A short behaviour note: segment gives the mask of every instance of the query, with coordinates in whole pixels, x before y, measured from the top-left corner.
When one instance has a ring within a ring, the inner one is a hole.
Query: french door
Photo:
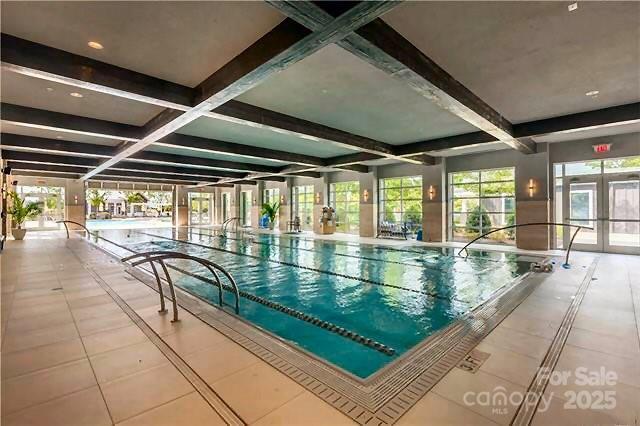
[[[582,229],[576,236],[573,247],[578,250],[599,251],[614,253],[640,254],[640,176],[636,174],[621,173],[615,174],[594,175],[564,178],[563,205],[567,207],[565,215],[565,223],[585,226],[593,229]],[[564,232],[564,246],[567,247],[574,230],[570,232]]]
[[[211,222],[211,199],[209,194],[204,195],[199,193],[197,194],[190,194],[190,225],[209,225]]]

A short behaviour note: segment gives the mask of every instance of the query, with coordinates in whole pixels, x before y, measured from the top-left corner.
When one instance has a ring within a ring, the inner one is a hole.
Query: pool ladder
[[[120,261],[125,262],[133,261],[130,266],[136,267],[145,263],[149,263],[156,279],[160,296],[160,313],[167,312],[165,304],[162,282],[154,262],[158,263],[162,269],[171,294],[173,309],[173,318],[172,323],[178,321],[177,301],[174,284],[171,278],[165,261],[171,259],[179,259],[190,260],[198,263],[205,267],[213,276],[215,280],[209,281],[218,287],[219,305],[223,307],[223,286],[220,280],[219,272],[226,277],[231,285],[230,288],[235,297],[235,313],[239,315],[239,289],[234,279],[228,271],[218,264],[209,260],[174,251],[151,251],[134,254],[123,258]],[[134,260],[138,258],[142,259]]]

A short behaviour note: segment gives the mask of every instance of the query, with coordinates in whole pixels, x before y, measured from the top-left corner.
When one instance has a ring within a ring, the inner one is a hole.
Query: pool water
[[[394,360],[431,335],[441,330],[480,304],[490,299],[496,291],[526,273],[529,268],[529,261],[519,261],[515,254],[471,251],[468,260],[455,256],[452,249],[411,246],[393,247],[260,234],[251,241],[231,234],[226,238],[214,235],[212,230],[190,228],[136,230],[126,232],[111,230],[100,231],[101,235],[136,252],[159,250],[179,251],[212,260],[226,268],[235,279],[240,290],[345,328],[394,349],[391,356],[330,331],[246,298],[240,298],[240,316],[254,324],[360,378],[366,378]],[[212,285],[192,276],[171,271],[177,285],[217,305],[219,293]],[[169,261],[191,273],[209,277],[204,267],[192,262]],[[234,297],[226,291],[225,302],[232,306]]]

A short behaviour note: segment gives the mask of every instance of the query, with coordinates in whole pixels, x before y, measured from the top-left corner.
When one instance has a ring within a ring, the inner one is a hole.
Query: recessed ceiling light
[[[81,94],[76,92],[72,92],[71,94],[70,92],[70,96],[78,98],[82,98],[84,96]]]
[[[54,89],[50,87],[48,87],[45,89],[49,92],[52,92]]]
[[[88,46],[94,49],[101,50],[103,49],[103,45],[97,42],[93,41],[89,41],[88,44]]]
[[[592,90],[594,91],[590,91],[584,94],[587,96],[594,97],[598,95],[599,93],[599,91],[597,90]]]
[[[57,135],[56,138],[59,139],[63,139],[63,136],[59,135]]]
[[[578,9],[578,3],[576,2],[577,3],[573,3],[569,5],[568,6],[568,10],[571,11],[569,12],[574,11]]]

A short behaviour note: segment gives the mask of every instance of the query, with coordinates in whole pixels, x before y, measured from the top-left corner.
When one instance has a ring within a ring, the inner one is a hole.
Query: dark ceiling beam
[[[299,137],[312,140],[321,139],[325,142],[339,147],[357,150],[390,158],[395,158],[393,145],[312,122],[241,102],[230,100],[213,111],[229,117],[235,117],[250,122],[266,124],[275,129],[283,129]],[[419,162],[404,158],[400,160],[415,163]]]
[[[54,172],[44,172],[25,170],[16,170],[12,172],[12,176],[15,177],[21,176],[30,177],[55,178],[70,179],[77,180],[81,176],[77,174],[64,173]],[[13,179],[16,180],[19,182],[19,179]]]
[[[193,92],[191,88],[132,71],[99,61],[22,39],[6,34],[1,34],[1,41],[2,48],[1,53],[2,67],[3,71],[8,71],[37,78],[138,101],[173,109],[188,108],[193,101]]]
[[[128,161],[117,165],[113,170],[121,170],[125,172],[145,172],[151,176],[154,174],[167,174],[183,176],[189,176],[189,180],[194,180],[212,178],[223,178],[242,179],[247,175],[244,173],[236,173],[213,170],[171,166]],[[2,152],[2,158],[8,160],[27,162],[34,162],[85,167],[95,169],[100,163],[99,159],[77,156],[71,156],[44,154],[31,152],[13,151],[3,147]]]
[[[51,139],[5,133],[0,133],[0,145],[3,149],[20,150],[24,150],[48,153],[67,154],[71,154],[98,157],[110,157],[116,152],[116,147],[109,146],[76,142],[66,141],[58,139]]]
[[[524,153],[535,153],[535,145],[514,138],[512,126],[505,118],[459,82],[381,19],[377,19],[357,29],[354,33],[336,43],[343,48],[393,77],[405,83],[418,93],[448,112],[492,135],[497,139]],[[319,2],[266,0],[290,18],[295,20],[313,31],[318,31],[346,8],[349,2]]]
[[[318,178],[322,177],[322,173],[313,171],[308,171],[304,172],[301,172],[293,173],[287,176],[304,177],[314,178]],[[286,178],[282,178],[282,182],[286,180]]]
[[[112,176],[108,176],[100,174],[88,179],[90,181],[119,182],[117,183],[136,183],[152,185],[160,185],[164,184],[169,185],[177,185],[194,186],[200,183],[197,181],[192,181],[192,182],[177,180],[170,179],[160,180],[156,180],[151,182],[143,178],[117,177]]]
[[[228,101],[254,87],[272,75],[314,53],[327,45],[335,42],[396,6],[395,2],[360,2],[329,23],[322,29],[312,33],[290,19],[284,21],[196,87],[196,99],[192,108],[180,114],[168,113],[153,121],[152,130],[138,142],[127,147],[85,175],[80,179],[87,179],[127,158]]]
[[[119,140],[138,141],[141,136],[141,128],[134,126],[102,120],[77,116],[10,104],[2,103],[0,106],[0,113],[3,121],[9,122],[23,127],[42,128],[61,132],[65,132]]]
[[[84,174],[91,168],[78,166],[71,166],[32,162],[10,161],[7,164],[14,169],[19,170],[44,171],[62,173],[68,173],[80,175]],[[152,182],[157,180],[183,182],[184,185],[189,185],[194,181],[194,177],[182,177],[173,175],[155,174],[132,171],[123,171],[112,169],[101,172],[101,176],[132,178],[147,179]],[[218,181],[217,178],[198,178],[197,181],[202,182],[209,182],[214,183]]]
[[[264,159],[296,164],[321,166],[325,164],[322,158],[271,149],[204,138],[180,134],[171,134],[155,143],[155,145],[173,147],[229,155],[233,155],[250,158]]]
[[[174,164],[204,167],[215,169],[241,171],[270,173],[279,169],[276,167],[263,165],[259,164],[234,162],[222,160],[180,155],[149,151],[141,151],[126,159],[131,161],[138,160],[160,163],[170,163]]]
[[[2,70],[111,95],[164,107],[169,109],[153,119],[145,128],[134,128],[132,134],[120,134],[120,138],[138,139],[153,130],[158,123],[177,118],[181,111],[188,111],[192,106],[197,90],[190,88],[88,58],[2,33]],[[392,146],[385,143],[248,104],[231,99],[213,110],[202,115],[225,121],[258,128],[265,128],[305,139],[316,141],[321,138],[324,142],[351,149],[356,149],[384,154],[392,154]],[[282,156],[278,150],[270,155],[268,151],[258,154],[240,148],[232,149],[236,144],[221,142],[212,151],[229,154],[278,160]],[[283,161],[304,165],[309,164],[321,165],[313,162],[313,157],[306,159],[301,156],[290,160],[284,156]]]
[[[638,102],[596,110],[578,113],[523,123],[514,125],[514,135],[521,138],[527,137],[566,133],[586,130],[590,130],[617,125],[624,125],[640,122],[640,102]]]
[[[353,164],[351,165],[337,166],[336,168],[348,171],[351,171],[361,173],[368,173],[369,171],[369,167],[365,165],[357,164]],[[425,163],[420,163],[423,164],[427,164]]]

